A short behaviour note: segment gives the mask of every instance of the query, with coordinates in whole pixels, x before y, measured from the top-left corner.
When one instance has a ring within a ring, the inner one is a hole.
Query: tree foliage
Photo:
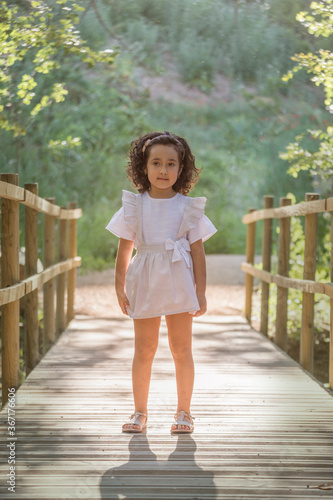
[[[292,165],[288,171],[289,174],[296,178],[300,171],[309,171],[311,175],[318,176],[322,179],[328,179],[332,177],[333,173],[333,127],[327,127],[327,131],[317,130],[312,130],[308,129],[306,133],[301,134],[295,137],[295,141],[287,146],[285,153],[281,153],[280,157],[289,161]],[[304,147],[303,148],[302,142],[308,134],[312,138],[320,141],[317,151],[311,152]]]
[[[0,128],[10,131],[16,136],[25,134],[27,126],[40,112],[53,103],[58,103],[64,100],[67,92],[64,81],[54,81],[62,65],[62,61],[69,58],[82,61],[92,68],[98,62],[112,64],[114,57],[113,50],[93,51],[81,37],[77,28],[79,12],[85,11],[83,7],[75,3],[75,0],[56,0],[50,3],[40,0],[33,0],[29,2],[0,2],[0,9]],[[54,74],[53,78],[47,77]]]
[[[301,170],[309,170],[311,174],[324,178],[329,177],[333,172],[333,127],[328,126],[326,131],[318,130],[310,130],[296,137],[294,142],[288,145],[286,153],[280,153],[281,158],[289,161],[291,166],[288,172],[295,178]],[[287,74],[283,78],[286,82],[298,71],[304,68],[312,76],[311,80],[318,86],[322,85],[325,95],[325,105],[327,110],[333,114],[333,51],[320,49],[317,53],[297,54],[292,58],[298,64]],[[315,36],[332,37],[333,33],[333,0],[323,0],[316,2],[312,2],[310,6],[311,12],[300,12],[297,16],[298,21],[302,23],[307,29],[309,33]],[[303,144],[304,139],[309,138],[320,141],[316,152],[310,152]]]

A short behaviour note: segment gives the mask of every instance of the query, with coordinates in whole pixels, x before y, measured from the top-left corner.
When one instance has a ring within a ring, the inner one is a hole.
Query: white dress
[[[115,213],[106,228],[118,237],[134,241],[136,252],[130,261],[125,280],[125,288],[130,304],[127,308],[128,315],[134,319],[154,317],[185,312],[193,314],[199,309],[195,288],[192,258],[189,245],[200,239],[204,241],[211,237],[217,230],[213,224],[204,213],[206,198],[202,197],[191,198],[178,193],[172,199],[154,199],[146,192],[142,194],[136,194],[126,190],[122,190],[122,208]]]

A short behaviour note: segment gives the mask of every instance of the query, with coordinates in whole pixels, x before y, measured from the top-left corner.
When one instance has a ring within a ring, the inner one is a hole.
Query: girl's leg
[[[177,314],[165,316],[168,329],[168,336],[170,349],[175,363],[177,387],[178,403],[177,411],[183,410],[189,414],[194,382],[194,366],[192,354],[192,324],[193,316],[186,312]],[[179,427],[186,429],[186,426]]]
[[[159,330],[161,317],[141,319],[134,319],[135,343],[135,348],[132,369],[132,382],[135,410],[147,415],[147,404],[149,389],[151,374],[151,368],[158,344]],[[138,425],[126,424],[124,428],[138,428]],[[145,417],[141,416],[138,418],[144,425]]]

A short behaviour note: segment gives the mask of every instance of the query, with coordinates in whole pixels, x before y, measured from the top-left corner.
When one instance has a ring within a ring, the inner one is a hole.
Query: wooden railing
[[[243,217],[243,222],[248,224],[247,231],[246,256],[247,262],[242,264],[242,269],[246,274],[245,282],[246,292],[245,315],[247,319],[251,324],[252,307],[253,277],[261,279],[262,285],[260,323],[260,331],[267,336],[268,324],[269,290],[270,284],[275,283],[277,287],[277,303],[275,333],[274,342],[285,351],[287,346],[287,332],[288,288],[301,290],[303,294],[302,311],[302,319],[300,339],[300,363],[308,372],[313,373],[314,357],[314,293],[325,294],[330,298],[330,331],[329,354],[329,380],[330,388],[333,388],[333,246],[333,198],[320,199],[318,194],[308,193],[305,201],[291,206],[291,200],[287,198],[280,198],[280,207],[273,209],[273,196],[264,196],[264,209],[260,210],[250,209],[248,214]],[[324,283],[315,281],[317,253],[317,237],[318,213],[331,212],[331,259],[330,276],[331,282]],[[294,279],[289,277],[290,229],[290,216],[305,216],[305,246],[303,279]],[[280,228],[278,242],[278,274],[271,274],[272,224],[274,218],[280,219]],[[256,222],[263,219],[262,252],[262,269],[254,268]]]
[[[54,204],[54,198],[44,199],[38,196],[38,184],[25,184],[24,189],[18,186],[18,174],[2,174],[0,178],[1,218],[1,287],[0,291],[2,350],[2,407],[8,400],[8,389],[19,386],[20,346],[20,304],[24,297],[24,333],[26,374],[27,376],[40,360],[40,346],[42,342],[42,356],[45,353],[74,316],[74,295],[76,280],[76,267],[80,266],[81,258],[77,256],[77,242],[76,221],[82,214],[81,209],[76,208],[76,203],[70,203],[68,208],[62,208]],[[25,250],[25,275],[20,277],[19,254],[20,233],[19,220],[19,204],[25,205],[25,226],[24,230]],[[37,272],[38,254],[38,212],[43,213],[43,272]],[[43,286],[43,334],[41,340],[39,335],[38,306],[38,290]],[[58,254],[56,263],[56,219],[58,234]],[[67,294],[67,309],[65,306]]]

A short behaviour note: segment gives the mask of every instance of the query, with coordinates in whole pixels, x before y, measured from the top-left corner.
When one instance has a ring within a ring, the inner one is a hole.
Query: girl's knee
[[[174,344],[170,343],[170,348],[172,355],[175,359],[187,359],[192,357],[192,351],[191,346],[179,344]]]
[[[135,345],[135,356],[139,357],[142,359],[146,360],[150,360],[154,358],[157,348],[157,344],[143,343],[139,343]]]

